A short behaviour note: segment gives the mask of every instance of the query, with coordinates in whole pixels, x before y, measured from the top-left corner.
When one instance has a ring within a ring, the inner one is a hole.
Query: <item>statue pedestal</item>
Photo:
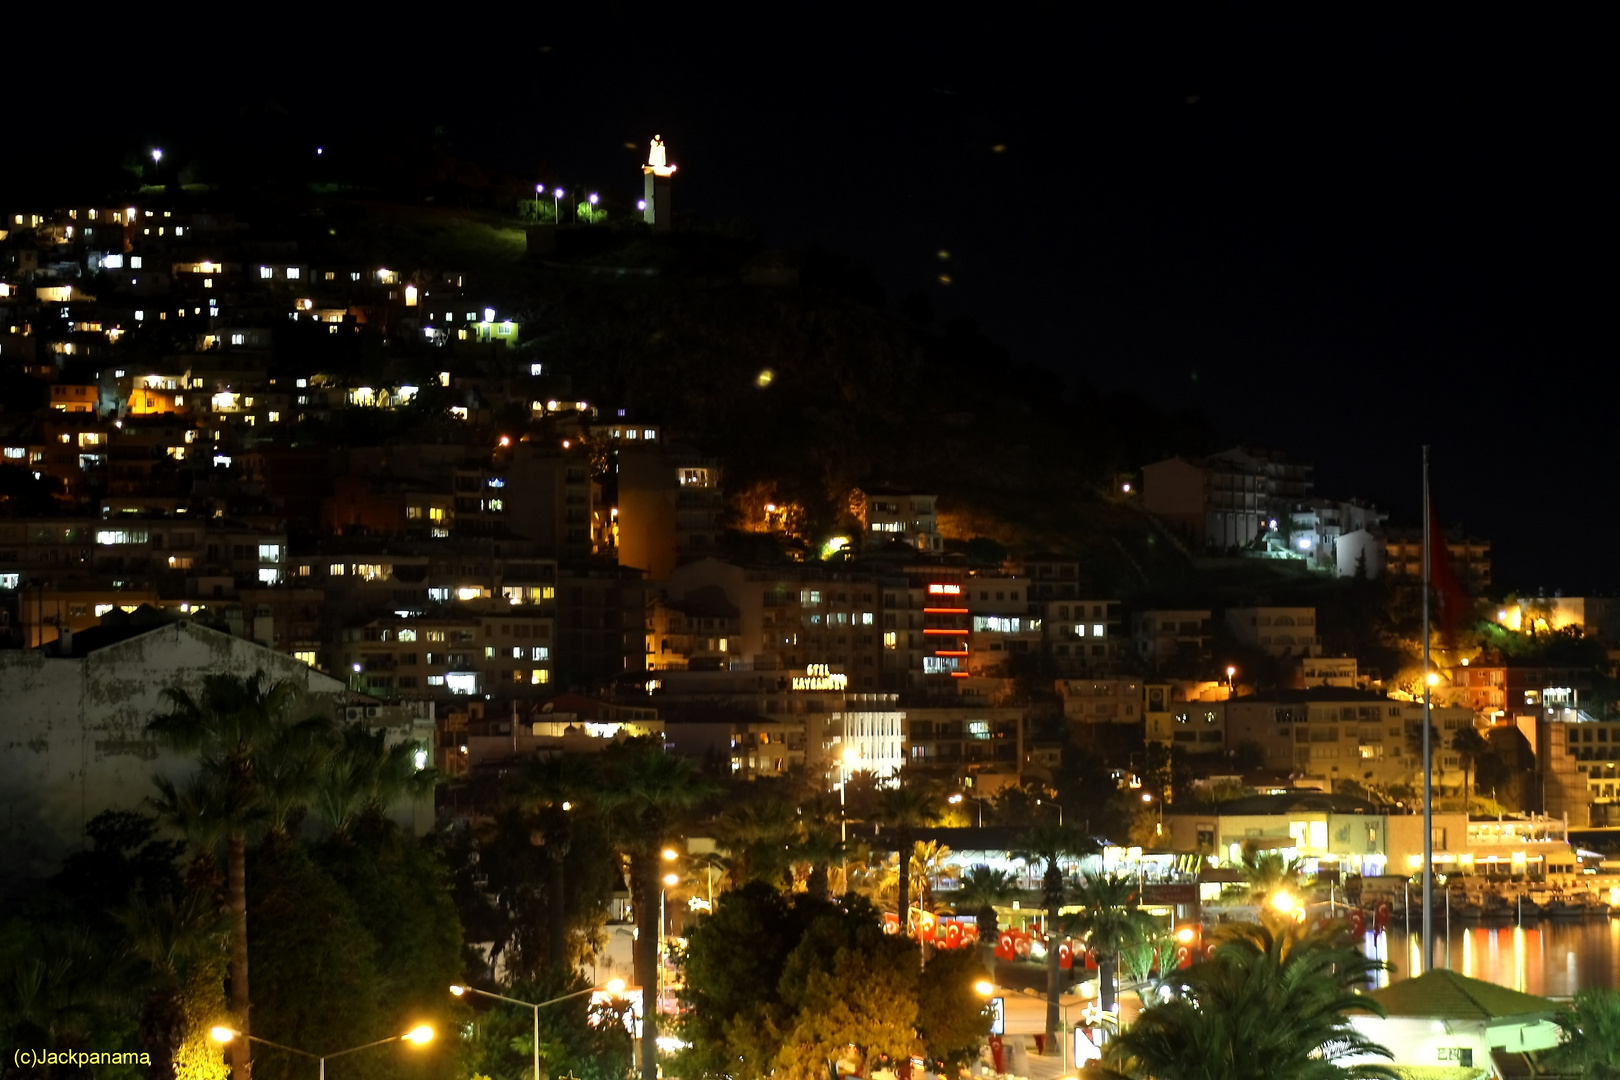
[[[653,227],[655,231],[669,231],[672,226],[671,187],[671,175],[661,174],[650,167],[644,167],[644,221]]]

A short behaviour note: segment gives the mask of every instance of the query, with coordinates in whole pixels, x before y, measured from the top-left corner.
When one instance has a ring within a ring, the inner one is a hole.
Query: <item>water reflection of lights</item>
[[[1464,976],[1474,977],[1473,948],[1473,933],[1465,930],[1462,936],[1462,972]]]
[[[1514,959],[1515,967],[1514,988],[1521,992],[1526,992],[1526,974],[1525,970],[1526,948],[1526,932],[1522,926],[1517,926],[1512,929],[1513,937]]]

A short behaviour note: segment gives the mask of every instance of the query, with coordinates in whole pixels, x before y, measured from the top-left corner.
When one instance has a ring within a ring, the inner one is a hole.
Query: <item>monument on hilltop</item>
[[[643,209],[644,221],[658,231],[668,231],[672,224],[671,191],[671,178],[677,167],[667,163],[666,148],[660,136],[655,135],[650,146],[647,164],[643,167],[644,179],[644,202]]]

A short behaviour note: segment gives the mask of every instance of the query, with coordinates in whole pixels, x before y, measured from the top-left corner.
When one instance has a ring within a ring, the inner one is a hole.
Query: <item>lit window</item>
[[[343,576],[345,573],[346,565],[342,563],[334,563],[329,565],[329,576]]]
[[[142,257],[138,256],[131,256],[129,260],[129,264],[132,269],[140,269],[143,265]]]
[[[286,270],[285,275],[287,279],[292,280],[298,279],[300,275],[300,271],[298,267],[287,267]]]
[[[397,633],[397,638],[399,642],[406,643],[414,643],[417,639],[417,631],[413,628],[400,628]]]
[[[536,646],[531,648],[531,655],[530,657],[532,661],[545,661],[549,659],[549,648],[542,646]]]
[[[273,276],[273,272],[271,268],[267,266],[261,266],[259,269],[261,279],[271,279]]]
[[[532,669],[531,674],[531,684],[537,685],[541,685],[549,683],[549,670],[545,669]]]

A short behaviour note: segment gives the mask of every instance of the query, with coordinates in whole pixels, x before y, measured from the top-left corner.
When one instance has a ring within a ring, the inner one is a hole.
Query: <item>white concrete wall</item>
[[[161,691],[176,684],[197,693],[206,674],[225,673],[246,676],[262,668],[270,679],[291,679],[317,695],[309,710],[330,713],[343,684],[284,654],[188,623],[175,623],[77,658],[53,658],[42,651],[0,652],[0,680],[5,702],[0,712],[0,854],[6,866],[0,890],[12,890],[55,872],[65,854],[84,848],[84,823],[108,809],[143,810],[143,800],[154,794],[153,777],[160,774],[178,781],[190,773],[194,761],[163,751],[143,733],[146,723],[165,709]]]

